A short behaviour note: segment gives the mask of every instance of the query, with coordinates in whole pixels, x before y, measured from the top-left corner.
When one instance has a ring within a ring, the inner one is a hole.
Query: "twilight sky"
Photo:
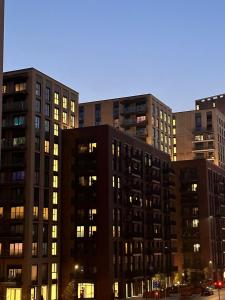
[[[34,67],[80,92],[80,102],[146,93],[152,93],[168,105],[175,111],[193,109],[195,99],[225,92],[225,0],[219,0],[51,0],[6,0],[5,19],[5,55],[4,71],[28,67]]]

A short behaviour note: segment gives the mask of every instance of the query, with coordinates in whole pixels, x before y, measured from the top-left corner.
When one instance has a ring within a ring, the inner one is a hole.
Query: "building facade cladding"
[[[184,275],[183,280],[186,281],[198,282],[204,280],[220,280],[224,278],[225,254],[225,237],[224,233],[225,225],[225,171],[221,168],[204,159],[199,160],[173,162],[172,165],[175,171],[176,185],[175,184],[177,216],[178,240],[178,257],[177,265]]]
[[[191,111],[176,113],[173,114],[173,144],[174,160],[181,160],[200,159],[204,158],[212,162],[221,167],[225,168],[225,148],[224,144],[225,124],[225,116],[219,109],[215,108],[206,109]]]
[[[176,250],[175,216],[175,206],[173,176],[169,155],[162,152],[146,144],[107,125],[82,128],[64,131],[63,136],[64,151],[63,156],[63,178],[62,235],[64,239],[62,246],[62,259],[61,294],[64,299],[70,299],[74,287],[78,295],[84,291],[85,297],[89,296],[98,299],[112,299],[112,286],[114,286],[114,297],[124,298],[143,293],[143,289],[150,290],[152,282],[156,275],[165,283],[177,270],[173,263]]]
[[[74,91],[37,70],[31,68],[5,73],[3,81],[3,116],[2,139],[2,164],[0,180],[0,210],[1,214],[0,225],[0,265],[4,266],[0,270],[1,286],[4,287],[0,290],[7,298],[19,300],[26,296],[29,299],[40,299],[41,295],[44,299],[58,300],[58,283],[60,256],[60,239],[61,179],[61,142],[62,128],[71,128],[77,126],[78,118],[78,93]]]
[[[4,0],[0,0],[0,87],[2,87],[3,69],[3,54],[4,36]],[[1,128],[2,120],[2,88],[0,88],[0,128]],[[1,129],[0,130],[0,141],[1,139]]]
[[[158,149],[171,155],[172,155],[172,113],[171,109],[151,94],[144,95],[134,96],[107,100],[83,103],[79,104],[79,127],[91,126],[108,124],[127,133],[137,137]]]

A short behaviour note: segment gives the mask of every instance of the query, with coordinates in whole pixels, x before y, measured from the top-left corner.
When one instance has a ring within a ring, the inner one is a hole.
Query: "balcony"
[[[24,101],[17,101],[19,102],[9,103],[4,103],[3,106],[3,113],[10,112],[26,112],[28,110],[28,106],[26,102]]]

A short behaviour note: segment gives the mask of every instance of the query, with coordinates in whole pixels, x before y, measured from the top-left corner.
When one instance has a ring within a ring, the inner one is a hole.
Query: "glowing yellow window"
[[[172,124],[174,126],[176,126],[176,119],[173,119]]]
[[[52,279],[57,279],[57,264],[56,263],[52,263],[51,274],[52,272]]]
[[[191,186],[191,190],[195,192],[196,190],[197,192],[197,187],[198,187],[197,183],[193,183]]]
[[[57,227],[58,226],[54,225],[52,227],[52,238],[57,238]]]
[[[49,153],[49,143],[50,145],[49,141],[45,140],[45,150],[44,148],[45,152],[45,153]]]
[[[54,103],[57,105],[59,105],[59,94],[60,93],[56,92],[54,94]]]
[[[51,287],[51,300],[57,300],[58,298],[58,291],[57,284],[52,284]]]
[[[71,125],[70,123],[71,127],[75,127],[75,116],[71,115],[71,123],[70,121]]]
[[[97,143],[89,143],[89,153],[94,152],[95,151],[97,147]]]
[[[52,211],[52,219],[53,221],[57,221],[57,209],[54,208]]]
[[[89,237],[94,236],[97,230],[97,227],[95,226],[89,226]]]
[[[78,295],[82,295],[83,294],[84,299],[93,298],[94,298],[94,285],[93,283],[83,282],[82,283],[78,283]]]
[[[67,122],[67,114],[68,113],[64,112],[62,114],[62,120],[65,125]]]
[[[84,226],[77,226],[77,231],[76,229],[77,233],[76,231],[77,234],[77,237],[84,237]]]
[[[53,178],[53,186],[54,188],[58,188],[58,176],[54,175]]]
[[[68,101],[67,102],[67,97],[63,96],[63,108],[66,109],[67,109]]]
[[[0,207],[0,218],[4,217],[3,216],[3,207]]]
[[[54,118],[55,120],[59,120],[59,109],[58,108],[54,108]]]
[[[43,209],[43,218],[44,220],[48,220],[48,209],[49,208],[45,207]]]
[[[71,101],[71,111],[74,112],[75,112],[75,102],[73,101]]]
[[[33,215],[34,219],[37,219],[38,217],[38,206],[34,206],[33,209]]]
[[[31,279],[32,281],[36,281],[38,276],[38,266],[36,265],[32,265],[31,272]]]
[[[22,206],[20,207],[11,207],[11,219],[20,219],[24,217],[24,207]]]
[[[6,299],[9,300],[21,300],[22,298],[22,289],[20,288],[6,288]]]
[[[58,192],[53,192],[52,199],[52,203],[54,204],[58,204]]]
[[[58,243],[54,242],[52,244],[52,255],[55,255],[53,256],[57,255],[57,244]]]
[[[53,170],[54,172],[58,172],[58,160],[55,160],[54,158],[53,163]]]
[[[54,148],[53,153],[55,156],[58,156],[58,152],[59,148],[58,144],[54,144]]]
[[[54,124],[54,135],[57,136],[59,135],[59,125],[58,124]]]
[[[20,255],[22,255],[23,251],[23,243],[10,243],[10,256],[14,256],[15,254],[15,256]]]

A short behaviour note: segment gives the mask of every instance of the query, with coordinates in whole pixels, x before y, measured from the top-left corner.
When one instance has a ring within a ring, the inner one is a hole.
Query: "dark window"
[[[45,98],[46,102],[50,102],[50,98],[51,94],[50,89],[49,87],[46,87],[45,94]]]
[[[207,130],[212,130],[212,112],[208,112],[206,113],[207,119]]]
[[[36,98],[35,105],[35,111],[36,113],[40,113],[41,111],[41,101],[37,99]]]
[[[36,151],[40,151],[40,137],[39,136],[35,136],[35,149]]]
[[[20,126],[25,124],[25,116],[18,116],[14,117],[13,121],[13,125],[16,126]]]
[[[15,171],[13,172],[12,173],[12,180],[15,181],[20,181],[24,180],[25,174],[25,172],[23,171]]]
[[[41,83],[37,82],[36,83],[36,96],[41,97]]]
[[[50,117],[50,104],[45,104],[45,115],[46,117]]]
[[[95,107],[95,121],[96,125],[99,125],[101,121],[101,104],[96,104]]]
[[[79,127],[82,127],[84,122],[84,107],[83,106],[79,106]]]
[[[113,105],[113,117],[116,118],[119,116],[119,102],[114,102]]]
[[[50,130],[50,121],[49,120],[45,120],[45,132],[49,132]]]
[[[195,116],[195,124],[196,130],[200,130],[201,128],[201,114],[200,113],[196,113]]]
[[[40,129],[41,122],[41,118],[39,116],[35,116],[35,127],[36,129]]]

